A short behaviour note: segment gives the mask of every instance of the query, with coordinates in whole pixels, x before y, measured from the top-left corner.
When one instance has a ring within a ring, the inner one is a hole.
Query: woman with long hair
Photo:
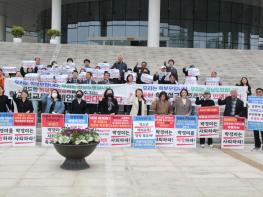
[[[53,89],[50,94],[51,95],[46,94],[42,96],[42,102],[45,106],[45,108],[44,113],[57,114],[63,114],[65,109],[65,106],[61,99],[61,96],[58,91],[59,90]]]
[[[236,84],[236,86],[247,86],[248,90],[247,89],[247,94],[248,96],[252,94],[251,90],[251,86],[250,85],[247,77],[242,77],[239,84]]]
[[[98,112],[101,114],[109,114],[114,115],[118,114],[119,107],[118,102],[116,98],[114,98],[114,93],[112,89],[110,88],[109,88],[105,90],[103,97],[101,101],[99,101],[98,108]]]
[[[155,99],[153,103],[152,104],[152,109],[153,109],[155,114],[159,114],[166,115],[174,113],[172,111],[172,107],[169,101],[169,98],[166,92],[165,91],[161,91],[163,92],[160,92],[159,97]]]
[[[143,95],[143,90],[141,89],[137,89],[136,88],[135,93],[134,97],[132,93],[131,93],[129,98],[129,102],[132,106],[132,108],[130,114],[130,115],[139,116],[147,115],[147,108],[146,101]]]

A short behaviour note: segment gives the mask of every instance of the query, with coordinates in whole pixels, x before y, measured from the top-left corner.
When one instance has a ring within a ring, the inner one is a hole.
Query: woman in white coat
[[[147,115],[147,107],[145,98],[144,98],[142,89],[136,89],[135,93],[135,97],[132,96],[132,93],[129,98],[129,102],[132,106],[132,108],[130,114],[130,115],[137,116],[142,116]]]

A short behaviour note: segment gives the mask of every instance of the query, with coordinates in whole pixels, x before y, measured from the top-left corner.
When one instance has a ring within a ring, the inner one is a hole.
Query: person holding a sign
[[[117,101],[118,100],[114,98],[114,93],[112,89],[110,88],[109,88],[105,90],[104,95],[101,101],[99,101],[98,108],[98,112],[101,114],[109,114],[114,115],[118,114],[119,106]]]
[[[175,78],[175,79],[178,83],[178,74],[177,69],[173,66],[175,65],[175,61],[172,59],[171,58],[168,62],[168,65],[166,65],[166,61],[164,64],[167,68],[167,72],[169,72],[176,77]]]
[[[197,81],[198,79],[199,74],[200,76],[199,70],[195,65],[191,65],[187,68],[183,68],[183,73],[184,73],[186,77],[195,77]]]
[[[169,115],[173,113],[172,107],[170,101],[169,103],[169,98],[166,92],[165,91],[161,91],[163,92],[160,92],[159,97],[155,99],[153,103],[152,104],[152,109],[153,109],[155,114],[164,115]]]
[[[69,108],[68,112],[71,114],[85,114],[87,111],[86,106],[87,108],[86,101],[82,99],[83,95],[84,95],[83,91],[79,90],[76,93],[75,99],[72,102],[69,106]]]
[[[120,74],[120,77],[117,79],[112,79],[112,82],[116,84],[121,84],[125,82],[124,77],[124,73],[127,72],[127,64],[123,62],[123,56],[119,55],[116,62],[115,62],[111,68],[112,69],[118,69]]]
[[[147,108],[146,101],[143,95],[143,90],[141,89],[136,89],[135,93],[135,97],[134,98],[131,92],[131,94],[128,100],[129,100],[129,102],[132,106],[132,108],[130,114],[130,115],[137,116],[142,116],[147,115]]]
[[[170,74],[169,79],[169,81],[167,81],[165,80],[166,76],[163,76],[161,80],[162,84],[178,84],[178,83],[176,79],[176,75],[172,74]]]
[[[238,98],[237,97],[237,90],[233,89],[235,90],[231,90],[230,95],[224,99],[221,96],[218,100],[218,105],[225,105],[224,116],[243,116],[244,105],[243,101]]]
[[[197,105],[201,105],[201,107],[215,106],[215,102],[211,99],[211,93],[207,91],[205,93],[204,91],[203,97],[201,100],[198,96],[196,99],[196,100],[195,104]],[[205,138],[200,138],[200,144],[203,149],[205,146]],[[212,138],[208,138],[208,142],[207,142],[210,147],[213,147],[213,140]]]
[[[158,81],[158,84],[163,84],[162,78],[168,76],[166,75],[170,73],[167,73],[167,69],[166,66],[162,66],[161,69],[161,73],[156,72],[153,77],[153,81]]]
[[[28,98],[29,95],[27,90],[22,90],[21,95],[21,97],[17,97],[17,96],[15,93],[13,96],[13,100],[15,101],[17,108],[18,113],[33,113],[34,110],[33,107],[32,103]]]
[[[253,150],[260,150],[263,143],[263,130],[261,131],[255,130],[253,132],[254,134],[254,138],[255,146]],[[258,96],[263,97],[263,89],[261,88],[257,88],[256,91],[256,96]],[[261,135],[261,141],[260,138],[260,133]],[[262,149],[263,151],[263,146]]]
[[[65,109],[65,106],[61,99],[61,97],[58,91],[59,90],[53,89],[50,95],[44,94],[42,97],[42,102],[45,106],[45,108],[44,113],[57,114],[63,114]]]
[[[4,89],[0,84],[0,112],[11,112],[13,108],[11,104],[11,100],[7,97],[9,96],[4,95]]]
[[[142,81],[141,78],[142,74],[148,75],[146,74],[150,75],[150,71],[147,67],[147,62],[144,61],[142,62],[140,67],[138,66],[138,62],[136,65],[133,70],[133,72],[136,72],[137,73],[137,77],[136,82],[138,84],[144,84],[146,83]]]
[[[212,71],[210,77],[206,78],[205,85],[216,86],[222,86],[222,82],[220,81],[220,77],[217,77],[217,73],[216,71]]]
[[[174,98],[174,104],[173,104],[175,111],[175,115],[181,115],[190,116],[192,112],[192,103],[190,99],[188,97],[189,94],[187,89],[182,89],[180,92],[180,97]]]

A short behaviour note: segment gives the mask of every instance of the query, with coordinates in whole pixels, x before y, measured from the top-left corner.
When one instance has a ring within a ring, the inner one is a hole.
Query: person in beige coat
[[[130,96],[128,100],[129,100],[129,102],[132,106],[131,110],[130,115],[136,116],[140,116],[147,115],[147,107],[145,98],[144,98],[142,89],[136,89],[135,93],[135,97],[132,96],[132,93]]]
[[[173,113],[172,107],[173,108],[170,102],[169,103],[169,98],[166,92],[164,91],[162,91],[161,93],[160,91],[159,98],[156,98],[152,104],[152,109],[153,109],[155,114],[165,115],[169,115]]]
[[[175,110],[175,115],[181,115],[190,116],[192,112],[192,105],[191,101],[188,97],[188,93],[187,89],[182,89],[180,93],[180,97],[175,98],[174,101],[173,105]]]

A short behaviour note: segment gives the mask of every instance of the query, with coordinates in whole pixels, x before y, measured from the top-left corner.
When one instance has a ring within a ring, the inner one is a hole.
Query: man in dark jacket
[[[98,82],[98,84],[111,84],[110,79],[109,81],[110,77],[110,73],[107,71],[104,72],[103,80]]]
[[[230,96],[229,96],[222,100],[222,98],[218,99],[218,105],[225,105],[224,116],[243,116],[244,112],[244,105],[243,101],[238,98],[237,97],[237,90],[231,90],[230,94],[232,95]]]
[[[202,107],[215,106],[215,102],[211,99],[211,95],[210,92],[206,92],[208,91],[204,92],[203,99],[200,100],[199,96],[198,98],[197,96],[195,104],[197,105],[201,105]],[[203,149],[205,146],[205,138],[200,138],[200,144]],[[208,138],[208,144],[212,149],[213,145],[213,140],[212,138]]]
[[[115,62],[111,68],[112,69],[118,69],[120,73],[120,77],[117,79],[112,79],[112,82],[118,84],[124,83],[125,81],[124,77],[124,73],[127,72],[127,64],[123,62],[123,56],[119,55],[121,56],[118,56],[118,58],[117,62]]]
[[[93,80],[92,79],[92,73],[91,72],[87,72],[86,75],[86,80],[82,81],[82,84],[95,84],[97,83]]]

